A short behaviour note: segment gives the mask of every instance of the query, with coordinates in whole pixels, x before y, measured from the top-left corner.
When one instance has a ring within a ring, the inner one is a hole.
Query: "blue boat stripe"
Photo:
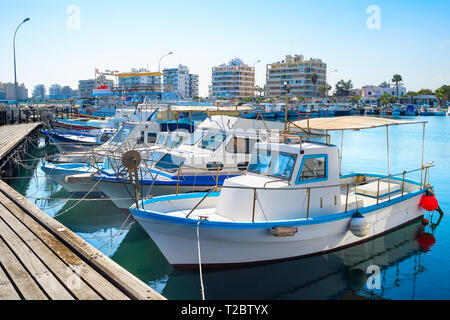
[[[210,228],[233,229],[265,229],[282,226],[303,226],[327,223],[350,218],[355,214],[357,209],[351,211],[334,214],[316,218],[311,218],[308,220],[284,220],[282,221],[246,223],[234,222],[202,221],[200,225],[202,227]],[[140,209],[130,208],[132,215],[139,218],[170,222],[185,225],[196,225],[199,220],[169,216],[162,213],[155,212]],[[421,194],[425,193],[428,189],[422,189],[411,193],[406,194],[402,197],[399,197],[370,206],[358,210],[363,215],[409,199]],[[153,203],[181,199],[202,198],[208,193],[194,193],[192,194],[184,194],[156,197],[144,201],[144,205]],[[210,193],[209,197],[218,197],[220,192]]]

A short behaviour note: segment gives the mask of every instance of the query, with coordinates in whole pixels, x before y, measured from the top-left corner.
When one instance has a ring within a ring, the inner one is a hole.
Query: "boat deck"
[[[0,300],[131,300],[159,300],[165,298],[158,293],[58,222],[43,212],[4,182],[0,180]]]

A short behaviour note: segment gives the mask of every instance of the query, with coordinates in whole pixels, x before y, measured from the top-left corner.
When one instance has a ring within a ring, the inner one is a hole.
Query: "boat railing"
[[[430,189],[431,187],[429,180],[429,169],[434,166],[433,162],[429,163],[426,163],[420,168],[395,174],[383,175],[372,175],[376,178],[368,180],[364,178],[371,175],[370,173],[357,175],[356,181],[351,183],[341,183],[333,185],[321,186],[295,187],[283,188],[284,189],[276,188],[267,188],[268,182],[262,187],[235,186],[227,185],[220,186],[221,189],[234,189],[251,190],[253,195],[252,216],[252,223],[255,223],[256,203],[258,199],[257,190],[273,191],[286,190],[292,191],[295,190],[305,190],[306,194],[305,195],[307,203],[306,208],[306,219],[309,220],[311,192],[315,189],[337,188],[335,187],[346,188],[346,193],[345,208],[344,212],[347,213],[349,208],[349,202],[350,188],[355,188],[358,186],[368,184],[372,182],[377,182],[377,191],[376,204],[378,205],[382,196],[380,194],[380,181],[387,180],[390,187],[391,180],[401,180],[401,197],[404,197],[405,191],[406,175],[410,173],[421,171],[425,171],[425,178],[420,181],[419,190],[426,189]],[[217,185],[209,190],[209,191],[197,204],[189,213],[186,217],[187,219],[192,213],[210,194],[213,189],[217,191]],[[388,187],[388,201],[391,201],[391,191]],[[365,177],[360,181],[358,181],[360,176]],[[269,182],[279,182],[280,180],[270,181]],[[261,207],[261,203],[258,200],[258,202]]]

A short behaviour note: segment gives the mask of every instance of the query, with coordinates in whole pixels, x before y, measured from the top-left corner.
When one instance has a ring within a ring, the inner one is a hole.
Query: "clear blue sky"
[[[26,17],[32,18],[18,32],[16,40],[18,80],[32,90],[33,85],[58,83],[76,88],[79,79],[93,78],[95,68],[128,71],[133,67],[147,67],[157,71],[159,57],[172,50],[174,54],[162,60],[162,67],[171,67],[181,64],[187,65],[193,73],[200,74],[200,95],[206,95],[212,68],[237,56],[250,65],[261,59],[256,66],[257,85],[264,85],[266,64],[283,59],[286,54],[303,54],[306,58],[318,57],[328,64],[328,71],[339,69],[329,77],[331,85],[340,79],[351,79],[356,87],[368,84],[378,84],[385,80],[389,81],[394,73],[402,74],[408,90],[427,88],[435,89],[445,83],[450,85],[450,1],[386,0],[319,0],[311,1],[279,0],[275,1],[251,0],[178,0],[131,0],[127,1],[105,0],[0,0],[0,82],[14,82],[12,41],[15,28]],[[369,29],[366,23],[370,16],[366,11],[371,4],[380,7],[381,29]],[[66,24],[71,15],[66,12],[72,4],[80,8],[80,29],[69,29]]]

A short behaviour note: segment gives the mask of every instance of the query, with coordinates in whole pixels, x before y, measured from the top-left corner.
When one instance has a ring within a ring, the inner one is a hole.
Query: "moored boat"
[[[145,200],[141,206],[132,205],[130,212],[155,242],[169,262],[176,267],[210,266],[265,262],[324,253],[351,246],[382,235],[423,217],[426,205],[422,198],[429,197],[431,187],[423,181],[419,182],[395,176],[389,174],[353,173],[341,176],[338,147],[328,144],[306,143],[299,144],[279,143],[269,140],[255,145],[247,174],[225,180],[220,192],[197,193],[165,196]],[[296,127],[318,130],[356,130],[402,124],[423,123],[418,122],[366,117],[314,119],[295,122]],[[422,164],[422,170],[428,170],[430,165]]]

